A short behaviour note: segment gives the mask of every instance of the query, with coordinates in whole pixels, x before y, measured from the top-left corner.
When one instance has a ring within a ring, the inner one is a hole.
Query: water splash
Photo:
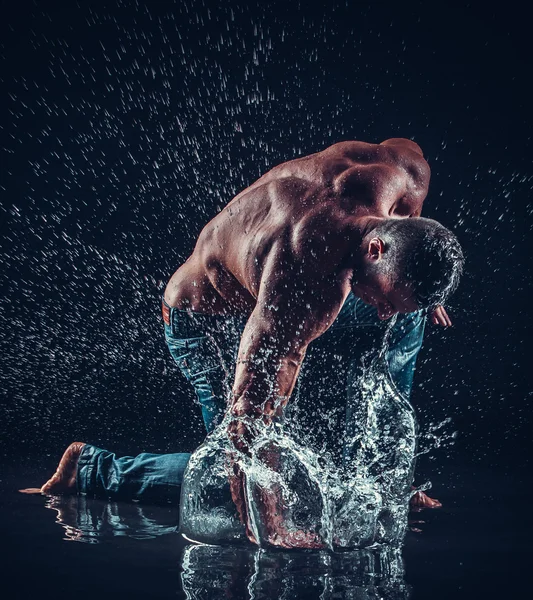
[[[442,448],[448,448],[453,446],[458,435],[458,431],[453,428],[452,418],[448,417],[438,422],[430,422],[419,435],[417,457],[422,455],[427,454],[435,449]]]
[[[300,443],[294,436],[288,435],[284,422],[256,426],[257,434],[248,455],[236,452],[226,434],[231,417],[228,413],[224,420],[192,456],[188,466],[182,490],[181,515],[181,532],[190,539],[210,544],[243,542],[247,540],[246,531],[232,498],[228,480],[237,468],[243,476],[245,512],[248,516],[248,527],[260,545],[275,546],[281,544],[272,531],[272,519],[277,518],[286,534],[283,543],[291,547],[305,547],[311,537],[323,548],[360,548],[378,544],[398,545],[402,541],[407,525],[407,516],[416,455],[417,423],[414,410],[393,384],[385,360],[389,332],[393,324],[392,320],[380,349],[367,357],[362,374],[352,384],[354,388],[347,411],[343,463],[338,467],[328,456]]]

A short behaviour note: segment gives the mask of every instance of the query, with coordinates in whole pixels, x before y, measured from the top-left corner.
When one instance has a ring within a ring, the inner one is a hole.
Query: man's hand
[[[300,530],[290,530],[286,528],[283,515],[285,511],[285,505],[280,487],[275,485],[270,489],[261,489],[256,499],[258,511],[261,516],[264,529],[259,532],[264,542],[276,547],[287,548],[308,548],[321,549],[326,547],[317,534]],[[236,450],[233,454],[230,450],[229,459],[230,469],[228,473],[231,495],[241,521],[245,527],[247,537],[253,544],[260,545],[252,529],[246,501],[245,482],[246,476],[240,465],[237,452],[250,456],[253,443],[258,433],[257,428],[258,424],[248,417],[243,419],[236,418],[231,421],[228,427],[228,436]],[[279,458],[277,452],[267,452],[255,457],[261,460],[265,469],[277,470]]]
[[[431,320],[433,324],[448,327],[452,325],[452,323],[446,311],[443,306],[439,305],[434,310],[431,314]]]
[[[250,447],[256,435],[255,427],[253,427],[253,421],[249,418],[240,418],[236,417],[229,423],[227,431],[230,440],[237,450],[249,456],[250,454]]]
[[[409,503],[410,509],[414,512],[419,512],[423,509],[427,508],[434,509],[443,507],[439,500],[431,498],[421,491],[417,491],[411,498]]]

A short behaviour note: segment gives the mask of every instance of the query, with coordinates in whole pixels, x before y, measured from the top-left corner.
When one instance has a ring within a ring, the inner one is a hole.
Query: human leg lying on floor
[[[66,449],[55,473],[40,489],[32,488],[20,491],[27,493],[41,493],[52,495],[77,493],[114,499],[135,500],[152,503],[179,502],[184,471],[190,457],[190,453],[158,454],[143,453],[134,457],[128,456],[118,458],[114,453],[82,442],[74,442]]]

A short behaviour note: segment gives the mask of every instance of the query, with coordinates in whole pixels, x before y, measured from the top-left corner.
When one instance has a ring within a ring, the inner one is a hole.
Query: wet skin
[[[18,491],[28,494],[40,493],[49,495],[72,494],[76,493],[77,489],[76,481],[78,460],[85,443],[81,442],[73,442],[68,446],[63,455],[53,476],[40,488],[27,488]]]
[[[368,263],[381,257],[383,248],[370,246],[373,228],[383,219],[419,217],[428,190],[430,170],[419,146],[410,140],[394,138],[378,144],[348,141],[335,144],[321,152],[284,163],[274,168],[238,195],[203,228],[191,256],[173,275],[165,291],[165,299],[168,305],[208,314],[245,314],[249,317],[241,339],[233,387],[232,414],[255,416],[267,420],[282,409],[291,394],[309,343],[324,333],[334,321],[350,291],[377,307],[380,318],[385,319],[398,312],[406,313],[417,310],[408,288],[392,289],[389,282],[375,280],[368,275]]]

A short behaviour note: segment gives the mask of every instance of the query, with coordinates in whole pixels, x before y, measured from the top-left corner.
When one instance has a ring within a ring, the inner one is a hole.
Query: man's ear
[[[376,261],[382,258],[384,250],[384,243],[380,238],[376,237],[369,240],[368,251],[368,256],[371,260]]]

